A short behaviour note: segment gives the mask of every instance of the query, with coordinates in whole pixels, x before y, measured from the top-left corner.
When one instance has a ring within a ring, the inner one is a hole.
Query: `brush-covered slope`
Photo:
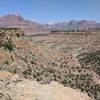
[[[0,76],[1,80],[6,79],[4,80],[9,80],[9,78],[16,74],[19,76],[19,81],[24,78],[26,79],[30,79],[38,81],[42,84],[47,84],[51,82],[52,81],[56,81],[64,85],[64,86],[68,86],[72,88],[80,90],[83,92],[87,92],[88,95],[94,99],[97,100],[99,99],[100,95],[99,75],[96,71],[98,67],[95,67],[95,70],[92,69],[92,65],[91,67],[85,67],[81,66],[80,60],[76,58],[70,53],[63,53],[59,51],[50,49],[50,48],[45,47],[34,40],[35,39],[32,40],[27,37],[24,36],[24,32],[22,30],[18,29],[0,29],[0,59],[0,71],[2,71],[1,75]]]

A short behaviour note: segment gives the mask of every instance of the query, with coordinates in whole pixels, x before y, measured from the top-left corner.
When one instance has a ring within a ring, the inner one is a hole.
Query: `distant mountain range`
[[[20,14],[10,14],[0,17],[0,27],[6,28],[9,27],[7,28],[11,27],[10,28],[12,27],[17,28],[15,27],[20,28],[21,28],[25,30],[26,32],[26,33],[30,34],[41,33],[48,32],[50,30],[65,30],[80,29],[85,29],[96,28],[100,28],[100,23],[99,23],[92,21],[82,20],[80,21],[72,20],[68,22],[62,22],[52,23],[42,24],[32,21],[24,19]]]
[[[80,29],[84,29],[88,30],[89,29],[100,28],[100,23],[98,23],[94,21],[81,20],[81,21],[72,20],[68,22],[61,22],[53,23],[45,24],[45,26],[47,29],[54,30],[73,30]]]

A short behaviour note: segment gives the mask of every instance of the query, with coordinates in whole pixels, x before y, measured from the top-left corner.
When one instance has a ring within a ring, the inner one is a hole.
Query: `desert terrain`
[[[56,33],[51,33],[44,35],[27,36],[23,30],[18,28],[1,28],[0,31],[0,89],[0,100],[76,100],[99,100],[100,98],[100,40],[100,35],[98,30],[94,33],[69,33],[71,34],[66,33],[54,34]]]

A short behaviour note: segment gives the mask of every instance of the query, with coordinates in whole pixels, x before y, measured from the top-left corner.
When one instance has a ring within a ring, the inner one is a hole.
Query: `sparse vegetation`
[[[4,50],[3,51],[0,47],[0,57],[2,57],[0,64],[2,64],[2,67],[1,65],[0,70],[6,71],[10,72],[14,74],[19,74],[19,71],[22,77],[29,79],[34,79],[44,84],[47,84],[51,82],[52,81],[56,81],[64,85],[75,89],[79,89],[83,92],[87,92],[89,96],[90,96],[96,100],[98,100],[98,99],[100,95],[100,88],[97,82],[97,81],[94,80],[93,75],[94,75],[94,73],[97,80],[100,78],[98,78],[100,74],[100,51],[91,52],[85,53],[83,53],[77,56],[77,59],[71,54],[63,53],[63,52],[61,53],[54,50],[54,51],[50,49],[50,50],[44,46],[39,44],[40,43],[34,43],[34,46],[31,40],[29,42],[27,37],[19,37],[23,35],[19,35],[16,29],[15,35],[11,35],[10,30],[6,30],[8,34],[7,39],[5,38],[2,40],[3,46],[6,49]],[[15,39],[14,43],[17,42],[15,47],[15,45],[13,43],[12,38]],[[6,94],[1,94],[1,96],[6,96]],[[7,60],[2,61],[3,57]],[[8,52],[7,50],[12,51],[14,52]]]

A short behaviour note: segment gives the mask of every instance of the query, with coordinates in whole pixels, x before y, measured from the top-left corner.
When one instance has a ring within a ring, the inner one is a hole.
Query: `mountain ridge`
[[[69,20],[71,21],[66,22],[68,21],[63,22],[59,22],[46,24],[45,25],[48,29],[55,30],[73,30],[80,29],[84,29],[88,30],[89,29],[100,28],[100,23],[99,22],[84,20]]]
[[[18,14],[8,14],[4,16],[1,16],[0,19],[0,27],[5,28],[10,28],[8,27],[13,28],[13,27],[16,28],[21,28],[25,30],[27,34],[33,34],[35,32],[44,32],[47,30],[43,27],[44,26],[36,22],[24,19],[25,18],[20,15],[21,14],[16,15]]]
[[[56,30],[75,30],[80,29],[80,30],[84,29],[87,30],[92,29],[96,29],[100,28],[100,23],[98,22],[93,21],[91,20],[92,21],[86,20],[73,20],[62,22],[55,22],[51,23],[41,24],[37,22],[25,19],[24,18],[21,14],[13,13],[15,14],[8,14],[0,17],[0,27],[5,28],[5,27],[7,28],[11,27],[9,28],[21,28],[26,31],[27,35],[31,35],[43,33],[48,33],[49,31]]]

